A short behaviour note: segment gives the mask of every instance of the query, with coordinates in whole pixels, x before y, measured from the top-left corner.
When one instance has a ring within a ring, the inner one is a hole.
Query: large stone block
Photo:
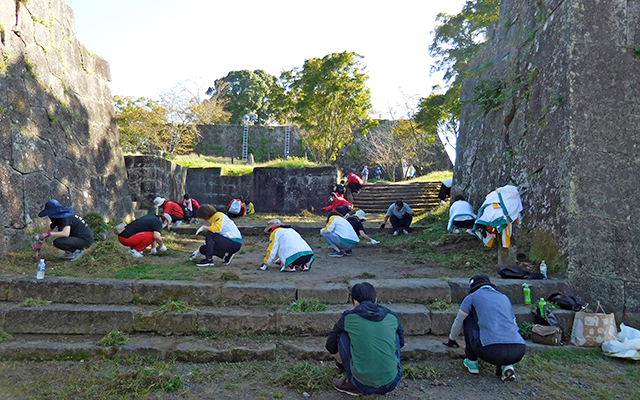
[[[24,342],[20,341],[9,341],[0,344],[0,358],[4,359],[41,361],[48,360],[79,360],[90,359],[96,357],[104,357],[108,356],[108,349],[103,347],[98,346],[94,343],[90,342],[62,343],[43,340],[39,341]]]
[[[247,310],[240,308],[232,308],[234,309],[214,310],[200,310],[198,314],[198,329],[203,332],[210,332],[246,335],[268,333],[276,333],[277,319],[275,312],[255,309]]]
[[[457,315],[458,311],[456,308],[455,310],[449,311],[430,310],[431,328],[429,333],[436,335],[448,335],[451,329],[451,327]]]
[[[367,282],[373,285],[376,290],[378,301],[383,302],[417,303],[428,304],[438,300],[449,302],[451,301],[451,290],[448,284],[444,280],[438,279],[377,279],[373,280],[357,280],[349,281],[349,286],[351,287],[360,282]]]
[[[181,343],[169,354],[178,361],[191,362],[234,362],[264,360],[272,360],[276,359],[276,344],[270,343],[260,345],[256,344],[250,346],[216,347],[209,343],[199,341],[194,343],[194,342]]]
[[[299,286],[297,289],[297,299],[310,299],[317,298],[320,302],[330,304],[340,304],[349,303],[350,295],[347,285],[336,283],[325,284],[312,286]]]
[[[175,281],[149,280],[137,280],[133,285],[133,297],[135,301],[144,304],[163,304],[172,301],[183,301],[193,305],[204,304],[212,304],[219,300],[221,293],[221,286],[216,284]]]
[[[324,311],[304,313],[306,312],[280,312],[278,315],[278,333],[284,334],[303,335],[326,336],[330,332],[334,325],[339,319],[345,309],[344,307],[336,306],[331,306],[328,310]]]
[[[395,313],[403,328],[404,334],[408,336],[417,335],[423,335],[429,333],[431,329],[431,314],[429,310],[426,306],[409,304],[388,304],[387,307]]]
[[[150,332],[162,335],[190,335],[196,333],[198,327],[197,323],[198,317],[198,313],[194,311],[182,313],[172,312],[163,312],[158,310],[148,311],[136,313],[135,331],[140,332]]]
[[[281,282],[258,283],[256,282],[238,282],[230,281],[225,284],[222,289],[222,293],[223,299],[232,301],[252,304],[287,303],[296,300],[296,289],[295,285]]]
[[[513,305],[524,304],[523,289],[522,285],[526,283],[530,286],[532,301],[542,298],[546,298],[551,294],[556,293],[573,294],[575,291],[566,281],[549,279],[545,280],[532,280],[506,279],[491,277],[491,282],[495,285],[496,289],[507,296]],[[469,278],[446,278],[450,285],[452,297],[451,301],[459,305],[465,297],[469,294]]]
[[[38,298],[56,303],[105,304],[122,304],[131,303],[133,299],[133,281],[128,281],[105,279],[88,279],[51,277],[41,280],[30,278],[13,278],[9,288],[7,301],[20,302],[30,298]]]

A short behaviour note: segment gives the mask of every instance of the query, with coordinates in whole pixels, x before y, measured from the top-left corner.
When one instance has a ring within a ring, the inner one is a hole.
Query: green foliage
[[[239,281],[240,279],[239,275],[236,272],[232,271],[224,271],[221,275],[220,279],[223,281]]]
[[[58,121],[60,119],[53,114],[48,111],[47,112],[47,113],[49,121],[49,125],[52,126],[54,126]]]
[[[522,322],[518,324],[519,332],[524,339],[531,339],[531,332],[533,324],[529,322]]]
[[[640,46],[634,49],[634,52],[635,58],[640,59]]]
[[[98,345],[107,347],[118,346],[122,346],[127,344],[131,341],[129,337],[124,331],[114,330],[105,335],[101,340],[97,342]]]
[[[561,253],[559,245],[554,238],[545,231],[539,228],[536,228],[530,231],[523,231],[519,236],[519,245],[520,251],[526,253],[528,259],[534,263],[539,264],[542,260],[546,261],[550,272],[560,272],[564,269],[565,261]]]
[[[185,301],[169,301],[161,306],[158,310],[158,312],[165,313],[186,313],[190,312],[197,311],[197,309],[191,306]]]
[[[402,376],[404,379],[415,380],[434,380],[440,377],[440,373],[435,367],[421,364],[417,365],[413,364],[404,364],[402,370]]]
[[[294,301],[287,307],[286,311],[291,312],[303,312],[307,313],[312,312],[325,311],[327,308],[327,304],[321,303],[319,299],[315,298],[309,299],[301,299]]]
[[[28,298],[22,302],[20,306],[23,307],[39,307],[51,305],[52,301],[45,300],[38,298]]]
[[[250,70],[243,70],[239,71],[231,71],[223,78],[216,81],[216,88],[224,87],[228,88],[222,98],[228,100],[227,108],[231,114],[229,124],[243,124],[243,119],[245,115],[254,114],[256,118],[255,123],[261,125],[268,123],[271,119],[273,98],[274,100],[283,89],[278,85],[276,78],[262,70],[248,71]],[[208,93],[218,93],[214,88],[210,88]],[[221,87],[221,82],[227,85]]]
[[[280,384],[295,390],[301,393],[305,392],[312,393],[319,390],[331,390],[331,379],[335,372],[333,369],[325,369],[315,364],[308,362],[304,362],[289,367],[276,378],[276,382]]]
[[[0,329],[0,343],[2,343],[6,341],[12,340],[13,338],[11,334],[4,331],[5,330]]]
[[[321,59],[313,58],[305,61],[302,70],[295,69],[282,74],[280,78],[285,88],[287,107],[291,112],[291,119],[299,125],[304,131],[302,142],[315,160],[326,162],[334,161],[339,150],[352,143],[356,130],[365,134],[375,122],[368,120],[368,112],[371,107],[371,91],[365,86],[368,76],[359,68],[362,57],[355,53],[344,52],[337,54],[330,54]]]
[[[370,273],[368,272],[364,272],[359,275],[358,274],[358,278],[363,279],[374,279],[376,278],[376,274]]]
[[[99,241],[103,239],[101,233],[107,233],[110,229],[109,225],[106,223],[103,215],[97,212],[89,212],[84,215],[83,218],[87,223],[93,232],[94,234],[94,240]]]
[[[472,103],[480,106],[480,110],[485,118],[490,112],[500,109],[503,105],[504,101],[504,95],[503,91],[504,87],[503,83],[499,80],[482,79],[475,87],[474,90],[474,96],[470,103]]]
[[[435,300],[437,301],[432,302],[429,306],[430,309],[438,311],[450,311],[455,310],[455,307],[448,303],[444,301],[440,300]]]

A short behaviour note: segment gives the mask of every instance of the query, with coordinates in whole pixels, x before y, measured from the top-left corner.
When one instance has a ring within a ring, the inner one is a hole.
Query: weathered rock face
[[[454,173],[454,191],[464,193],[477,208],[486,194],[497,187],[510,183],[519,186],[524,206],[522,236],[532,229],[540,230],[554,238],[561,251],[571,282],[588,301],[602,301],[609,308],[632,320],[640,315],[640,233],[635,216],[640,213],[640,205],[636,200],[640,194],[640,182],[637,177],[640,160],[640,61],[637,50],[640,46],[640,0],[547,0],[539,2],[516,0],[502,0],[500,16],[490,42],[476,62],[481,74],[463,85],[462,100],[471,101],[483,95],[492,101],[463,103],[457,161]],[[499,108],[484,114],[482,109]]]
[[[178,201],[182,199],[185,192],[185,180],[188,169],[164,159],[154,156],[125,156],[125,163],[132,200],[139,203],[139,208],[154,211],[153,199],[158,196],[166,198],[173,201]]]
[[[132,208],[109,85],[109,67],[106,61],[90,53],[74,36],[74,11],[61,0],[17,2],[13,0],[0,0],[0,135],[2,142],[0,153],[0,214],[4,217],[0,231],[0,253],[27,243],[27,229],[42,229],[49,224],[48,219],[36,217],[48,199],[54,198],[76,210],[80,215],[93,210],[118,219],[132,212]]]

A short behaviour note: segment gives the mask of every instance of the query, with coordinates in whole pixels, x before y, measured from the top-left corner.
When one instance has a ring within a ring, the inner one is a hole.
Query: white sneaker
[[[182,221],[180,220],[177,221],[173,223],[172,228],[177,228],[181,226],[182,225]]]
[[[267,266],[268,265],[264,264],[262,266],[258,268],[258,270],[265,271],[267,270]]]
[[[458,228],[454,228],[451,232],[455,234],[461,233],[460,232],[460,230]]]
[[[397,231],[394,231],[393,236],[398,236],[399,232],[400,231],[395,230]]]
[[[138,251],[133,248],[131,248],[130,251],[134,258],[142,258],[143,256],[143,254],[142,253]]]
[[[200,254],[199,249],[195,251],[191,254],[190,259],[190,260],[194,260],[195,259],[199,256],[202,255]]]
[[[168,250],[166,246],[164,245],[162,245],[159,249],[160,252],[164,252]]]
[[[403,229],[403,234],[407,235],[410,233],[405,229]]]
[[[515,381],[516,377],[515,375],[515,371],[513,365],[509,365],[505,366],[502,366],[502,371],[501,380],[504,381]]]
[[[149,253],[150,255],[154,255],[157,254],[157,248],[152,248]]]

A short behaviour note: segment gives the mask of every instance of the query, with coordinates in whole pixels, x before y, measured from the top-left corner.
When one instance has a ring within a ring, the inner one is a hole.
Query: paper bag
[[[571,339],[571,343],[578,346],[587,347],[601,347],[603,343],[612,340],[617,340],[617,331],[614,313],[606,314],[599,303],[595,313],[583,312],[577,312],[575,315]],[[597,311],[602,310],[602,312]]]

